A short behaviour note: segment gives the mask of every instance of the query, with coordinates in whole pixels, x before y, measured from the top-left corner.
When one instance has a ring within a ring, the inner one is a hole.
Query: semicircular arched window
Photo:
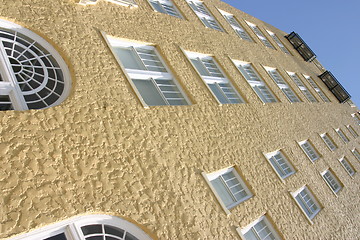
[[[147,234],[136,225],[118,217],[107,215],[84,215],[86,216],[75,217],[40,229],[8,239],[11,240],[153,240]]]
[[[68,95],[71,83],[68,67],[62,58],[54,48],[49,43],[39,36],[31,31],[16,24],[0,19],[0,110],[18,110],[39,109],[46,108],[60,104]]]

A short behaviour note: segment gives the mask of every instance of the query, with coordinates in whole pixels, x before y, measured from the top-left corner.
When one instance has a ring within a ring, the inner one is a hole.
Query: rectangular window
[[[276,49],[273,46],[265,36],[261,30],[254,24],[247,21],[246,22],[253,31],[265,46],[272,49]]]
[[[360,161],[360,154],[357,149],[354,148],[352,151],[353,154],[357,159],[358,160]]]
[[[241,238],[247,240],[279,240],[281,239],[279,235],[272,225],[270,223],[266,217],[265,215],[264,215],[247,226],[245,228],[241,229],[237,228],[237,231]]]
[[[315,82],[310,76],[304,75],[303,75],[314,89],[318,94],[324,102],[330,102],[330,100],[328,98],[321,90]]]
[[[335,130],[339,136],[344,142],[344,143],[348,143],[349,141],[348,137],[346,136],[340,128],[336,129]]]
[[[223,104],[227,104],[244,103],[244,102],[240,95],[227,78],[223,72],[214,59],[210,56],[196,53],[189,52],[185,52],[190,61],[201,77],[208,87],[208,88],[218,101],[219,103]]]
[[[277,70],[278,69],[268,67],[264,67],[274,81],[281,90],[283,92],[290,102],[301,102],[297,95],[295,93],[289,86],[285,81],[284,79]]]
[[[234,167],[231,167],[226,169],[209,174],[203,173],[203,175],[209,184],[215,195],[219,201],[222,206],[225,206],[225,210],[229,210],[247,199],[251,198],[252,194],[251,193],[237,172]]]
[[[137,6],[137,4],[135,0],[105,0],[109,2],[110,2],[124,6],[138,7]],[[80,4],[84,5],[91,4],[95,4],[100,0],[80,0],[79,3]]]
[[[195,0],[194,1],[188,0],[186,0],[192,9],[198,17],[206,27],[214,29],[220,31],[224,31],[217,21],[216,21],[214,17],[206,7],[203,2]]]
[[[306,216],[311,220],[312,219],[319,213],[321,209],[320,205],[315,198],[311,192],[308,188],[309,187],[304,186],[295,192],[292,193],[292,195],[295,199],[298,205]]]
[[[335,193],[339,192],[342,189],[342,185],[338,179],[333,172],[329,169],[321,173],[322,176],[325,181],[332,191]]]
[[[328,135],[327,133],[322,133],[324,134],[320,134],[321,137],[327,146],[331,151],[334,151],[337,147],[333,141]]]
[[[113,53],[130,78],[130,82],[134,89],[145,106],[176,105],[188,105],[191,103],[187,98],[167,67],[158,54],[155,47],[151,46],[119,41],[115,38],[107,37]]]
[[[360,125],[360,117],[358,113],[355,113],[351,114],[351,115],[357,124]]]
[[[273,168],[279,176],[283,179],[284,179],[291,175],[295,173],[295,171],[293,167],[283,154],[281,151],[274,151],[276,152],[266,153],[265,155],[268,160]]]
[[[221,10],[219,10],[220,12],[230,25],[240,38],[241,38],[247,41],[252,42],[254,41],[251,38],[241,25],[233,15],[229,13],[225,12]]]
[[[348,125],[346,126],[347,128],[354,138],[357,138],[359,135],[358,134],[351,125]]]
[[[344,157],[339,160],[341,164],[345,169],[347,173],[351,176],[353,176],[355,173],[356,172],[353,167],[350,163],[346,157]]]
[[[264,103],[277,102],[277,100],[273,93],[272,93],[268,87],[259,75],[255,70],[250,63],[242,62],[234,60],[233,61],[235,65],[253,89],[258,96]]]
[[[284,53],[289,54],[291,53],[288,50],[283,44],[280,40],[276,35],[276,34],[268,30],[266,30],[268,33],[280,48]]]
[[[154,10],[158,12],[163,13],[179,18],[183,18],[182,16],[176,7],[171,0],[149,0],[150,3]]]
[[[313,146],[309,140],[304,140],[306,141],[299,142],[299,144],[304,152],[312,162],[313,162],[321,157],[319,155],[318,153]]]
[[[319,102],[316,99],[307,88],[301,80],[296,73],[288,72],[287,72],[291,78],[298,87],[300,90],[304,95],[310,102]]]

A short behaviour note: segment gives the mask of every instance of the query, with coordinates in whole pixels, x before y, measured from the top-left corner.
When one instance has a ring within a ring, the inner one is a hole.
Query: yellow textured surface
[[[205,1],[208,7],[226,31],[222,33],[205,28],[184,0],[173,0],[188,20],[183,20],[155,12],[145,0],[137,0],[139,8],[130,8],[103,1],[95,5],[81,6],[73,0],[0,0],[0,17],[24,26],[48,40],[64,57],[72,73],[73,86],[70,95],[61,105],[44,110],[1,112],[0,145],[1,158],[0,177],[0,238],[7,238],[81,214],[92,213],[104,213],[130,219],[156,239],[239,239],[234,227],[244,227],[265,213],[271,217],[276,227],[285,239],[358,239],[360,226],[359,173],[351,179],[337,160],[345,154],[356,170],[360,171],[360,164],[349,151],[355,147],[359,150],[359,138],[354,139],[343,125],[351,124],[356,131],[360,130],[349,114],[356,111],[347,104],[340,104],[316,76],[320,73],[313,64],[304,62],[288,42],[283,41],[294,56],[285,55],[276,45],[277,50],[267,49],[250,30],[249,26],[244,26],[256,43],[240,40],[215,7],[234,14],[240,20],[244,18],[281,36],[285,33],[217,0]],[[192,101],[192,106],[167,106],[144,109],[102,37],[100,31],[112,36],[154,44]],[[180,49],[213,55],[248,103],[219,106]],[[211,172],[233,165],[238,166],[246,182],[252,189],[254,196],[231,210],[231,214],[227,217],[201,175],[202,171]],[[278,68],[283,75],[285,70],[312,76],[332,102],[324,104],[307,82],[306,84],[321,103],[309,103],[290,79],[285,78],[304,102],[291,105],[260,65]],[[281,102],[269,104],[263,104],[228,58],[251,62]],[[297,190],[306,183],[324,207],[310,224],[288,192]],[[281,148],[298,171],[283,182],[277,176],[262,154]],[[345,186],[336,198],[318,173],[331,166],[331,168]],[[310,162],[296,142],[310,138],[322,157],[314,163]],[[331,153],[318,134],[327,132],[340,148]],[[342,128],[352,141],[345,145],[332,128]]]

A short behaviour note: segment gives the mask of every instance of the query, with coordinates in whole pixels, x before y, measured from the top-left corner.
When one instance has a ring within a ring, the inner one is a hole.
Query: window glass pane
[[[244,234],[245,239],[248,240],[259,240],[259,239],[256,235],[252,230],[251,228],[247,233]]]
[[[228,103],[228,102],[227,98],[223,95],[222,91],[220,90],[216,84],[208,84],[208,85],[212,91],[213,93],[219,101],[220,103],[224,104]]]
[[[118,237],[123,237],[124,233],[124,230],[122,229],[117,228],[112,226],[106,225],[105,224],[104,229],[106,234],[110,234]]]
[[[134,236],[128,232],[127,231],[125,238],[125,240],[140,240]]]
[[[155,106],[166,105],[166,103],[159,93],[159,92],[152,82],[149,80],[141,80],[133,79],[133,81],[135,85],[141,96],[148,106]]]
[[[235,202],[234,201],[232,197],[226,188],[224,184],[220,178],[217,178],[213,180],[212,179],[211,183],[215,189],[217,193],[218,194],[225,205],[226,206],[228,206]]]
[[[299,194],[295,197],[297,201],[308,217],[312,216],[311,215],[311,212],[309,211],[307,207],[303,201],[303,199],[301,198],[300,194]]]
[[[161,8],[161,4],[157,1],[151,1],[151,5],[153,6],[156,11],[163,13],[165,13],[162,7]]]
[[[116,54],[120,59],[122,63],[126,69],[131,69],[146,70],[144,66],[140,61],[136,54],[133,50],[126,48],[115,47],[114,50]]]
[[[199,59],[191,59],[192,64],[193,63],[197,70],[200,74],[200,75],[205,76],[211,76],[211,75],[207,70]]]
[[[60,233],[60,234],[53,236],[50,237],[43,240],[67,240],[67,239],[64,233]]]
[[[96,225],[89,225],[81,227],[82,233],[83,231],[84,236],[97,233],[102,233],[102,225],[98,224],[94,224]]]

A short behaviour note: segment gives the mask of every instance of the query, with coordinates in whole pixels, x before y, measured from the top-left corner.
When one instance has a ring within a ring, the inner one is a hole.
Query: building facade
[[[96,0],[28,0],[20,1],[0,0],[0,109],[1,128],[0,207],[0,238],[9,239],[207,239],[358,239],[360,235],[359,181],[360,161],[359,129],[360,117],[357,107],[347,102],[348,97],[334,77],[322,67],[306,44],[298,36],[286,33],[219,0]]]

